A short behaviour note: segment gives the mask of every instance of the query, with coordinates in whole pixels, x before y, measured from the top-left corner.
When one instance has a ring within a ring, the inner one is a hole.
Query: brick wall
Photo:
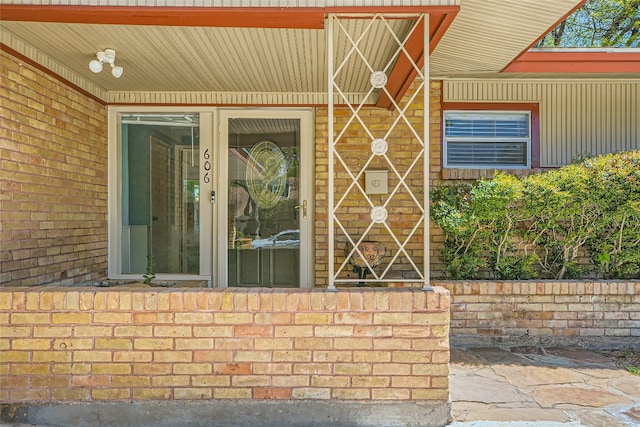
[[[55,282],[70,284],[105,276],[107,260],[107,114],[106,107],[4,51],[1,51],[0,66],[0,140],[0,169],[2,174],[0,204],[0,286],[33,285]]]
[[[533,282],[444,281],[432,284],[447,288],[451,293],[451,338],[462,341],[466,338],[488,342],[487,338],[525,338],[562,344],[607,345],[615,341],[635,341],[637,346],[640,338],[640,282],[577,282],[572,281],[564,282],[549,281]]]
[[[327,244],[328,226],[328,116],[328,108],[318,108],[316,112],[315,135],[315,216],[316,286],[322,286],[328,284],[328,248]],[[337,144],[340,154],[352,172],[356,174],[364,167],[371,153],[371,138],[359,123],[353,121]],[[432,81],[430,85],[430,175],[432,186],[439,181],[441,169],[440,114],[442,81]],[[409,127],[400,124],[388,135],[389,149],[387,154],[402,175],[422,148]],[[406,191],[400,191],[387,206],[389,213],[387,223],[401,241],[408,235],[421,215]],[[338,210],[338,215],[352,237],[357,240],[365,231],[370,222],[369,215],[370,207],[358,191],[352,190]],[[373,107],[363,107],[358,114],[376,139],[384,137],[397,117],[397,112]],[[405,115],[419,133],[422,128],[424,105],[423,97],[419,93],[408,107]],[[383,226],[375,226],[367,235],[368,240],[383,241],[387,247],[387,260],[391,259],[398,247]],[[350,179],[340,163],[336,162],[334,169],[334,188],[337,202],[350,184]],[[407,175],[406,183],[417,198],[421,198],[424,190],[422,165],[420,164]],[[418,231],[406,247],[416,265],[422,266],[424,233]],[[337,135],[349,122],[352,113],[347,107],[334,109],[334,127]],[[377,156],[368,164],[367,169],[389,169],[389,187],[390,191],[398,181],[382,157]],[[391,276],[399,277],[402,271],[413,271],[408,261],[400,256],[392,266]],[[338,231],[336,235],[336,266],[344,261],[343,251],[347,239]],[[440,269],[437,260],[437,248],[433,247],[431,251],[432,261],[432,275],[437,276]],[[436,245],[443,240],[440,229],[432,225],[431,233],[432,243]],[[419,87],[415,82],[400,104],[404,106]],[[375,195],[371,198],[381,203],[387,198]],[[355,277],[348,269],[340,277]],[[364,178],[360,183],[364,186]]]
[[[445,404],[448,398],[449,326],[449,293],[441,287],[432,292],[408,289],[342,289],[335,293],[318,290],[167,290],[112,288],[84,289],[42,287],[0,290],[0,396],[3,402],[38,401],[80,401],[170,399],[288,399],[383,401],[428,401]]]

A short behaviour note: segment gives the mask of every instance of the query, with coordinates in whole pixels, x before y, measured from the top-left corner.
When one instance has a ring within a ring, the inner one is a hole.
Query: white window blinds
[[[451,168],[459,167],[468,168],[530,168],[530,148],[531,144],[530,113],[526,111],[505,112],[501,111],[447,111],[444,115],[444,166]]]

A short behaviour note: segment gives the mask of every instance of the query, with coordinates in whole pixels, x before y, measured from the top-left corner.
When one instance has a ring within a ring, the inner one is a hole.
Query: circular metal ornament
[[[377,206],[372,209],[370,214],[371,220],[375,223],[384,223],[387,217],[387,211],[385,207],[381,206]]]
[[[286,185],[287,175],[287,162],[284,154],[273,141],[263,140],[254,145],[249,153],[245,175],[246,183],[249,194],[259,207],[267,209],[276,205],[281,199]]]
[[[385,139],[381,138],[377,138],[372,141],[371,146],[371,150],[373,154],[378,155],[383,155],[387,152],[388,148],[388,144]]]
[[[376,71],[371,74],[370,79],[371,84],[375,88],[380,88],[384,87],[387,82],[387,75],[382,71]]]

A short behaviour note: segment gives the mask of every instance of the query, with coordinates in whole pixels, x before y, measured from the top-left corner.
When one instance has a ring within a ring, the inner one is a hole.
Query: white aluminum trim
[[[217,224],[218,230],[226,230],[228,218],[228,127],[229,119],[236,118],[283,119],[300,119],[300,181],[298,197],[300,201],[306,200],[308,205],[306,218],[300,217],[300,288],[310,288],[314,287],[313,250],[314,241],[312,232],[314,223],[313,183],[312,175],[313,165],[313,113],[311,109],[305,108],[235,108],[231,107],[218,109],[218,156],[217,213],[218,217]],[[228,287],[228,236],[224,233],[217,233],[218,262],[217,275],[218,287]]]
[[[327,93],[307,92],[185,92],[157,92],[111,91],[105,94],[106,101],[110,104],[155,104],[162,104],[201,105],[205,106],[262,105],[268,106],[281,105],[326,105],[328,101]],[[362,103],[373,104],[377,101],[370,91],[366,93],[342,93],[334,95],[333,102],[337,104],[346,103],[358,104]]]
[[[328,31],[326,32],[327,38],[327,61],[328,73],[327,72],[328,81],[327,87],[328,111],[328,211],[328,289],[332,291],[335,290],[335,277],[334,273],[335,267],[335,223],[333,210],[334,204],[334,170],[333,166],[334,162],[334,148],[335,144],[334,133],[334,95],[334,80],[335,76],[334,65],[334,43],[333,38],[335,15],[329,15],[327,21]]]
[[[121,160],[119,147],[119,142],[121,138],[120,126],[117,125],[118,115],[115,108],[109,107],[108,110],[108,204],[107,208],[108,212],[108,267],[107,271],[108,277],[112,278],[119,274],[122,269],[122,240],[120,230],[122,229],[121,206],[121,185],[119,185],[122,176],[121,169]]]
[[[216,210],[214,205],[210,201],[210,195],[212,191],[219,192],[214,178],[216,161],[214,147],[215,124],[214,111],[204,111],[200,113],[200,142],[199,146],[200,166],[200,213],[200,273],[209,277],[210,283],[216,288],[216,278],[214,274],[215,269],[216,255],[214,240],[217,231],[216,224]],[[213,166],[210,171],[211,177],[207,184],[205,177],[206,173],[203,162],[209,160]],[[210,154],[210,158],[205,160],[207,149]]]
[[[200,149],[202,153],[211,140],[213,108],[175,107],[121,106],[109,106],[108,111],[108,181],[108,278],[115,279],[141,278],[141,274],[122,274],[122,240],[120,232],[122,228],[122,206],[121,202],[122,194],[122,182],[121,127],[119,123],[120,115],[124,113],[200,113]],[[209,202],[206,196],[206,201],[201,199],[200,264],[200,274],[158,274],[158,278],[167,278],[167,280],[212,280],[212,276],[206,272],[212,272],[212,235],[213,231],[210,224],[201,212],[211,208],[204,204]],[[201,189],[207,187],[200,176]],[[201,195],[209,195],[202,190]],[[205,141],[206,136],[209,140]]]
[[[424,15],[424,40],[423,44],[425,53],[424,57],[423,72],[423,101],[423,121],[424,158],[423,174],[424,188],[424,222],[423,226],[424,232],[424,261],[424,279],[423,290],[431,290],[430,279],[431,274],[430,269],[430,188],[430,120],[430,56],[428,46],[430,46],[430,22],[429,15]]]

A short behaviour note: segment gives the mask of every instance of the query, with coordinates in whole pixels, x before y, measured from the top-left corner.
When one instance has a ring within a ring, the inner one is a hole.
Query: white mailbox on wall
[[[388,170],[374,170],[365,170],[365,192],[368,194],[388,194]]]

